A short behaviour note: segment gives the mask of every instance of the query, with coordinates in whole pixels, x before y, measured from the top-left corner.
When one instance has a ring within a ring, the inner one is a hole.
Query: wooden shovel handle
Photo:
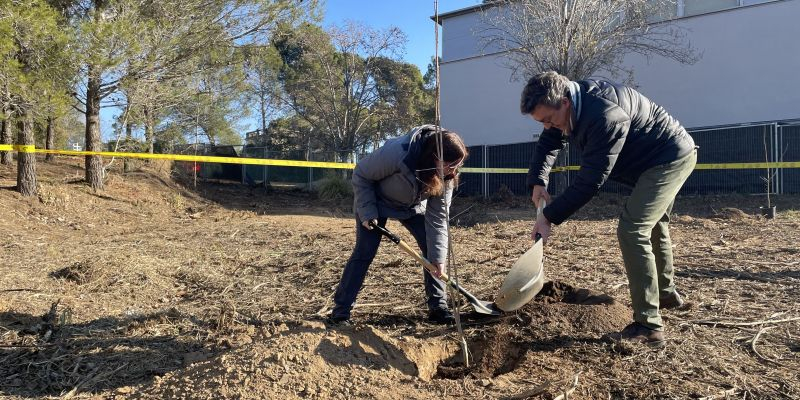
[[[410,246],[402,240],[397,245],[407,253],[413,257],[425,267],[429,272],[435,276],[438,270],[432,263],[418,253]],[[440,276],[442,280],[447,282],[450,280],[446,273],[442,273]]]

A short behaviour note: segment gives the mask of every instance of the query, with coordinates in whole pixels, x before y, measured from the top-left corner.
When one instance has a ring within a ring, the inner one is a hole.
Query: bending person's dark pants
[[[373,230],[369,230],[362,226],[360,222],[356,220],[356,244],[353,252],[344,269],[341,279],[334,295],[335,306],[331,314],[332,318],[349,318],[357,296],[362,286],[369,267],[377,252],[381,241],[381,235]],[[431,275],[428,271],[423,268],[426,298],[429,310],[446,309],[447,305],[446,291],[444,283]],[[427,258],[427,247],[424,215],[417,215],[405,220],[399,220],[403,225],[414,237],[423,255]],[[384,228],[387,218],[380,218],[377,223]]]

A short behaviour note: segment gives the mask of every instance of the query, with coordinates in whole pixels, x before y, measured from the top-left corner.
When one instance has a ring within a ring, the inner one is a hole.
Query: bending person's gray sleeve
[[[395,173],[398,169],[398,162],[403,155],[390,148],[382,147],[377,150],[368,156],[359,161],[354,170],[352,178],[352,183],[354,194],[354,205],[356,213],[360,221],[366,221],[379,218],[376,195],[377,183],[381,180]]]
[[[446,264],[448,253],[448,226],[447,215],[451,202],[453,190],[453,186],[452,181],[448,182],[443,196],[430,197],[427,201],[425,220],[427,248],[427,258],[433,263]]]

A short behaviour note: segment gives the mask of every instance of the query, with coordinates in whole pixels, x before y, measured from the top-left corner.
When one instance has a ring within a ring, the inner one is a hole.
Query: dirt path
[[[112,173],[106,191],[97,195],[81,184],[79,162],[40,165],[41,195],[27,200],[11,190],[15,171],[0,166],[0,254],[0,394],[12,398],[38,398],[47,396],[298,398],[503,398],[549,383],[541,398],[553,398],[570,387],[579,372],[577,387],[570,398],[696,398],[727,393],[733,398],[800,398],[800,321],[746,323],[800,318],[800,211],[784,211],[800,204],[798,197],[779,198],[779,218],[771,222],[753,216],[759,199],[712,197],[679,199],[673,227],[679,288],[692,305],[685,310],[664,312],[668,342],[664,350],[615,346],[602,337],[624,327],[631,317],[626,282],[616,244],[615,221],[622,199],[601,195],[574,219],[558,227],[546,253],[547,279],[556,282],[522,310],[490,321],[465,314],[465,330],[475,359],[470,369],[462,367],[454,329],[427,324],[420,268],[392,246],[382,246],[359,297],[352,329],[330,329],[321,322],[331,305],[331,295],[354,242],[354,224],[346,203],[323,202],[300,192],[269,193],[236,185],[208,184],[195,193],[173,182],[166,166],[126,175]],[[454,236],[462,283],[480,298],[492,299],[510,265],[525,250],[532,211],[521,198],[485,203],[456,199],[454,214],[471,206],[460,218]],[[389,227],[409,238],[398,223]]]

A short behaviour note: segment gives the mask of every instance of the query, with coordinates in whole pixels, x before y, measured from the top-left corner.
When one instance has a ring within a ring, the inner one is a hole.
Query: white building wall
[[[702,59],[694,65],[684,65],[657,56],[649,60],[637,55],[628,56],[625,63],[634,68],[635,83],[643,94],[664,107],[687,127],[693,127],[800,118],[800,22],[800,0],[785,0],[679,19],[677,23],[687,28],[693,46],[703,53]],[[442,93],[442,125],[460,133],[469,145],[510,143],[528,141],[541,130],[541,125],[519,113],[519,96],[525,82],[512,82],[510,71],[502,66],[501,54],[481,55],[474,32],[480,21],[480,15],[476,12],[447,18],[443,22],[443,63],[441,67]]]

